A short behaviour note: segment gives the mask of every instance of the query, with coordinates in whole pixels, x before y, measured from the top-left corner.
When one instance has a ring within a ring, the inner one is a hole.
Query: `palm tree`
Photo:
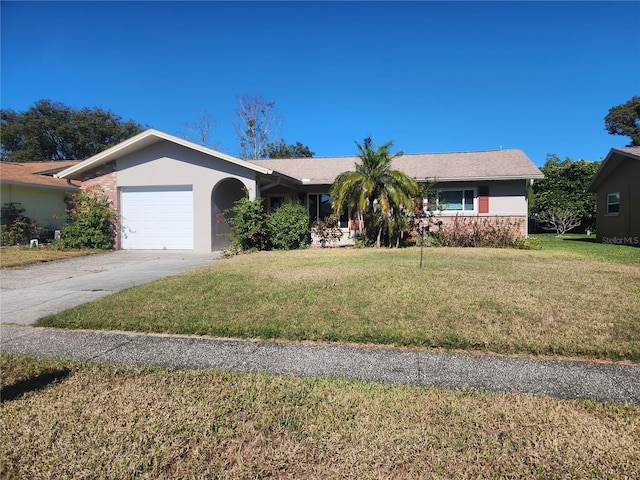
[[[393,215],[398,213],[403,208],[409,210],[413,209],[413,196],[418,193],[418,185],[416,180],[399,171],[390,169],[392,159],[404,154],[400,151],[392,155],[389,150],[394,143],[388,142],[375,148],[371,137],[366,137],[362,145],[356,141],[359,152],[360,163],[356,163],[354,171],[343,172],[336,178],[331,187],[330,194],[333,198],[333,207],[335,212],[340,212],[349,207],[355,208],[355,212],[363,221],[363,228],[365,235],[370,227],[378,226],[376,245],[380,247],[383,230],[387,228],[391,237],[394,227],[398,223],[393,220]]]

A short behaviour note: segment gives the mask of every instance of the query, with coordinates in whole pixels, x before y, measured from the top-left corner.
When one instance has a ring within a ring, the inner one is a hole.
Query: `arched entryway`
[[[224,217],[224,212],[233,206],[235,202],[248,196],[245,186],[240,180],[232,178],[228,178],[219,182],[213,189],[211,198],[212,224],[212,251],[215,251],[227,248],[231,245],[231,240],[230,236],[231,230],[230,226]]]

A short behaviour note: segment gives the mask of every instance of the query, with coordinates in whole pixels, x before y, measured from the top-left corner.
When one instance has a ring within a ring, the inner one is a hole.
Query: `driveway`
[[[203,254],[189,251],[156,251],[122,250],[113,252],[38,264],[17,269],[0,270],[0,323],[32,324],[41,317],[67,309],[133,286],[145,283],[211,263],[220,256],[217,252]]]

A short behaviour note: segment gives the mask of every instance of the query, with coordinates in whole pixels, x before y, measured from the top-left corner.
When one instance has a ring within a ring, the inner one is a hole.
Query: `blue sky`
[[[355,141],[371,135],[379,144],[392,139],[396,149],[411,153],[520,148],[538,165],[543,165],[548,152],[575,159],[599,160],[613,147],[627,145],[629,138],[606,133],[603,118],[611,108],[640,93],[640,2],[123,2],[26,2],[1,1],[1,107],[25,112],[36,100],[46,98],[78,108],[99,106],[138,123],[176,135],[203,110],[220,122],[210,137],[227,153],[238,154],[238,142],[232,125],[239,94],[259,94],[274,102],[283,120],[278,137],[308,145],[319,156],[356,154]]]

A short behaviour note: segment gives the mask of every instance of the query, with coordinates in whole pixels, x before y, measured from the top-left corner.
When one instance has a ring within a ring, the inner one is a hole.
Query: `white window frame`
[[[442,214],[447,215],[447,214],[452,215],[458,214],[477,213],[478,209],[477,188],[449,188],[447,189],[441,189],[436,199],[436,203],[437,207]],[[447,192],[462,192],[462,209],[459,210],[455,209],[446,209],[444,208],[440,209],[440,194]],[[465,209],[465,192],[471,191],[473,196],[472,205],[472,209]]]
[[[611,193],[607,193],[606,198],[606,216],[615,216],[619,215],[620,203],[620,192],[613,192]],[[615,204],[617,207],[616,211],[610,211],[610,207],[614,206]],[[611,201],[611,197],[616,197],[618,201]]]

